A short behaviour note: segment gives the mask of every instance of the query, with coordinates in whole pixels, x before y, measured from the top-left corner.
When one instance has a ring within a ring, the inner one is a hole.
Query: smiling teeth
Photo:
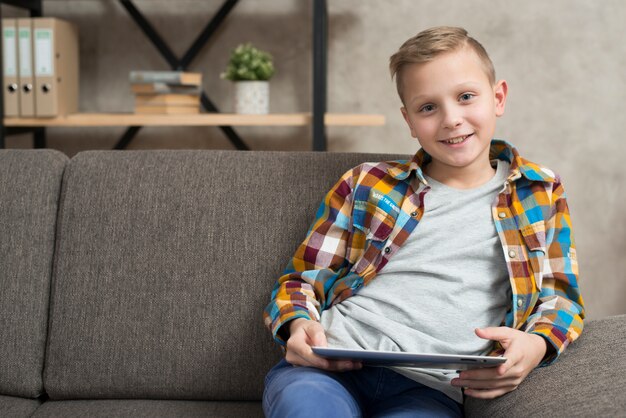
[[[468,136],[464,136],[448,139],[443,141],[450,144],[455,144],[463,142]]]

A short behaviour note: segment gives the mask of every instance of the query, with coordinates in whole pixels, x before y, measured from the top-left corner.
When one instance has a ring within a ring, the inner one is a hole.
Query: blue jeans
[[[360,370],[345,372],[330,372],[310,367],[294,367],[283,359],[266,375],[263,399],[263,407],[266,417],[288,418],[299,417],[338,417],[342,418],[353,417],[463,417],[463,406],[441,392],[418,383],[389,369],[380,367],[364,367]]]

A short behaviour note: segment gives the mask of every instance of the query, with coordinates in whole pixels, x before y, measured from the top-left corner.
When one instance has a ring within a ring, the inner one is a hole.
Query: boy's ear
[[[496,83],[494,90],[494,95],[496,114],[497,117],[502,116],[504,113],[506,101],[508,90],[508,86],[505,80],[501,80]]]
[[[405,107],[404,106],[400,108],[402,114],[406,122],[410,129],[411,135],[413,138],[417,138],[417,135],[408,116],[408,113]]]

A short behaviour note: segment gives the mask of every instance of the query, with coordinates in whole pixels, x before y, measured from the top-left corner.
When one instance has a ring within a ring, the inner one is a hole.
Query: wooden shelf
[[[308,113],[253,115],[214,113],[179,115],[116,113],[80,113],[54,118],[4,118],[5,127],[96,127],[119,126],[307,126],[312,124],[312,115]],[[325,126],[381,126],[385,124],[385,116],[376,114],[326,114],[325,115]]]

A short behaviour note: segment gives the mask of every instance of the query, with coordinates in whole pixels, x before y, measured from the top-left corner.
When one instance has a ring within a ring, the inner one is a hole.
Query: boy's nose
[[[447,128],[455,128],[461,125],[463,121],[463,120],[460,114],[448,112],[445,116],[443,123],[444,127]]]

